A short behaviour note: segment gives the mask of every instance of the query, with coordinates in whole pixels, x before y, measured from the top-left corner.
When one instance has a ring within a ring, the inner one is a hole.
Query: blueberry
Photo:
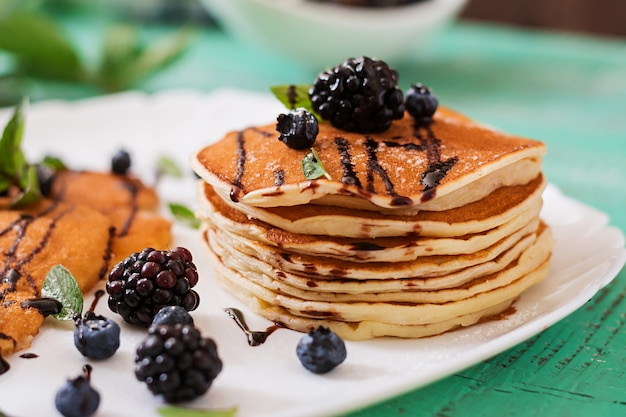
[[[277,119],[276,129],[280,134],[278,139],[286,144],[289,148],[300,150],[310,148],[315,141],[319,130],[318,122],[315,116],[303,108],[292,110],[287,114],[280,114]]]
[[[78,378],[68,380],[64,386],[56,393],[55,400],[55,405],[58,411],[65,417],[88,417],[93,415],[99,407],[100,399],[100,395],[90,384],[91,367],[87,364],[83,369],[83,375],[76,377]]]
[[[112,158],[111,163],[111,169],[113,173],[122,175],[126,174],[131,165],[131,160],[130,155],[127,151],[123,150],[119,150]]]
[[[97,360],[105,359],[110,357],[118,350],[120,343],[120,329],[119,325],[110,319],[100,315],[97,315],[91,311],[88,311],[83,318],[78,317],[75,322],[76,326],[74,332],[74,343],[78,350],[86,357]]]
[[[152,324],[153,325],[170,324],[168,325],[183,324],[187,324],[194,325],[193,319],[189,313],[185,308],[181,306],[176,305],[174,306],[166,306],[160,309],[154,317]]]
[[[321,326],[302,337],[297,346],[296,351],[298,357],[304,367],[310,371],[319,374],[328,372],[340,364],[346,359],[347,353],[344,341],[338,335],[327,328]]]
[[[419,83],[415,85],[412,85],[405,95],[405,108],[417,122],[423,122],[427,123],[431,121],[433,114],[435,113],[438,106],[438,101],[429,88]]]

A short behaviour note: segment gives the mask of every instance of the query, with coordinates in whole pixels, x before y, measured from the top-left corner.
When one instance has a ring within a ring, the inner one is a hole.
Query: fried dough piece
[[[42,286],[49,269],[60,263],[72,272],[83,292],[89,291],[97,282],[105,277],[110,267],[130,254],[146,247],[164,248],[169,246],[171,239],[171,222],[157,213],[159,200],[155,191],[133,177],[108,173],[80,171],[63,171],[58,173],[53,186],[51,197],[28,209],[0,211],[0,290],[0,354],[5,355],[30,346],[32,340],[43,322],[44,314],[36,308],[28,305],[28,301],[40,297]]]
[[[24,210],[0,210],[0,255],[0,319],[0,353],[4,355],[28,347],[43,321],[44,316],[37,308],[24,306],[23,302],[40,296],[43,283],[48,272],[54,265],[61,264],[70,270],[75,277],[82,291],[86,291],[93,287],[107,273],[111,256],[111,246],[114,230],[109,219],[101,213],[87,206],[60,202],[44,201],[37,205]]]
[[[159,199],[154,189],[147,186],[138,179],[130,176],[99,172],[77,171],[61,171],[55,180],[52,192],[52,198],[63,201],[87,205],[99,211],[108,217],[115,228],[115,237],[112,250],[114,263],[123,259],[132,253],[147,247],[163,248],[168,247],[171,241],[171,222],[158,214]]]

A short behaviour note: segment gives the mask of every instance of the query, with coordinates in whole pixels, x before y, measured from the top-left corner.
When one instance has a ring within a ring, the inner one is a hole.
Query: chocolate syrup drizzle
[[[268,337],[278,329],[283,327],[285,327],[278,323],[275,323],[264,331],[251,331],[246,323],[245,318],[243,314],[239,309],[233,308],[227,308],[223,310],[234,320],[237,325],[244,333],[247,337],[248,342],[249,346],[258,346],[262,344],[266,341]]]
[[[421,174],[420,182],[423,187],[420,201],[425,202],[435,198],[437,188],[441,182],[458,161],[456,156],[443,160],[441,154],[441,140],[435,136],[431,126],[432,121],[416,123],[413,130],[413,138],[419,142],[399,143],[391,140],[381,142],[386,146],[392,148],[402,147],[407,152],[425,152],[428,164],[426,171]],[[348,140],[342,137],[335,137],[334,142],[337,149],[343,171],[341,181],[344,185],[355,186],[370,193],[375,193],[375,177],[378,176],[382,180],[386,193],[392,198],[391,205],[396,206],[406,206],[414,204],[412,199],[398,194],[392,181],[386,169],[379,163],[377,154],[381,144],[368,135],[364,144],[366,149],[367,159],[366,186],[363,186],[355,170],[350,151],[350,144]],[[238,131],[237,136],[237,165],[235,178],[231,182],[230,199],[237,203],[244,188],[241,182],[245,171],[246,153],[244,135],[245,131]],[[281,186],[285,181],[283,169],[274,170],[274,186]],[[253,128],[255,132],[265,135],[270,136],[269,132]],[[402,139],[396,137],[392,139]]]
[[[233,202],[238,202],[240,194],[243,192],[243,186],[241,182],[245,169],[246,153],[245,149],[244,132],[240,130],[237,134],[237,166],[236,177],[232,180],[231,184],[231,188],[230,197]]]

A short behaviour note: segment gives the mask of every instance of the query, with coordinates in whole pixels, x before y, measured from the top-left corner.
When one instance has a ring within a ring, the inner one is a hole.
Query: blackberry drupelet
[[[320,374],[328,372],[343,362],[347,358],[347,353],[344,341],[338,335],[327,328],[321,326],[316,329],[303,336],[296,347],[296,353],[303,366],[311,372]]]
[[[402,119],[404,112],[404,100],[402,91],[397,87],[398,73],[384,62],[366,57],[347,59],[339,66],[321,73],[309,91],[309,95],[313,109],[324,119],[330,121],[333,126],[344,130],[363,133],[378,132],[388,129],[394,119]]]
[[[198,283],[198,275],[196,267],[192,261],[192,255],[186,248],[178,247],[169,251],[146,248],[139,252],[131,255],[113,267],[109,275],[106,285],[106,290],[109,295],[108,304],[111,310],[118,313],[128,323],[146,326],[150,325],[158,311],[164,306],[173,305],[181,306],[188,311],[195,310],[199,303],[199,296],[192,288]]]
[[[438,106],[438,101],[430,89],[420,83],[412,85],[405,95],[405,106],[407,111],[414,119],[417,123],[429,123],[432,121],[432,117],[436,111]]]
[[[74,379],[68,380],[66,384],[56,393],[55,400],[56,409],[65,417],[88,417],[93,415],[97,411],[100,401],[100,395],[90,384],[91,366],[87,365],[83,368],[83,374]]]
[[[314,143],[319,131],[318,122],[315,116],[303,108],[293,109],[288,114],[280,114],[277,119],[276,129],[280,134],[278,139],[284,143],[289,147],[293,149],[300,150],[310,148]]]
[[[126,174],[131,165],[131,159],[130,154],[126,151],[122,149],[117,152],[112,158],[111,163],[111,171],[116,174],[122,175]]]
[[[216,343],[211,338],[203,338],[199,330],[189,324],[178,324],[174,325],[155,325],[150,327],[147,335],[137,348],[137,353],[135,359],[135,375],[138,380],[146,382],[149,389],[154,395],[162,395],[167,402],[174,403],[191,400],[207,392],[213,381],[222,370],[222,362],[218,355]]]
[[[168,324],[172,325],[177,324],[188,324],[193,325],[194,323],[193,319],[189,313],[183,307],[179,306],[165,306],[158,311],[153,320],[152,325],[164,324]]]

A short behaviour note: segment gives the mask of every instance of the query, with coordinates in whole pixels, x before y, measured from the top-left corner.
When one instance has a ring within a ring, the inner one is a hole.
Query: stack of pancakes
[[[382,336],[423,337],[470,325],[505,313],[524,290],[546,277],[553,243],[550,230],[539,218],[545,181],[541,171],[541,159],[546,147],[540,142],[504,134],[441,106],[429,124],[417,124],[408,114],[384,132],[375,134],[348,133],[322,121],[314,148],[329,177],[306,179],[300,165],[308,150],[292,150],[279,141],[274,124],[230,132],[223,139],[198,151],[191,160],[194,170],[202,179],[198,184],[199,213],[204,225],[203,233],[220,283],[252,310],[273,321],[302,332],[324,325],[347,339],[365,339]]]

